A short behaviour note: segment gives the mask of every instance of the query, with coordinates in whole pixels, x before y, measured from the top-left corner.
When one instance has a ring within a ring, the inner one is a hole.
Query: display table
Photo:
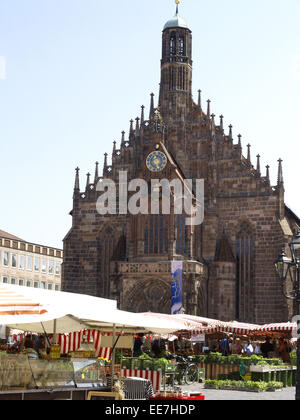
[[[179,397],[163,396],[159,395],[159,396],[150,397],[149,400],[154,401],[162,400],[175,401],[179,401],[177,400],[184,401],[203,401],[205,400],[205,396],[204,395],[196,396],[185,396]]]
[[[124,391],[126,400],[146,400],[154,396],[153,386],[150,380],[143,379],[143,378],[130,377],[126,378],[118,379],[122,386]],[[107,384],[110,385],[111,383],[111,378],[107,378]]]

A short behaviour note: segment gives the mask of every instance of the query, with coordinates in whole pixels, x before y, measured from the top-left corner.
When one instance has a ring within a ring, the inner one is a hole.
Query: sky
[[[62,241],[71,226],[72,199],[76,167],[80,166],[80,180],[83,191],[88,171],[94,174],[95,162],[99,161],[102,168],[105,151],[111,155],[114,139],[119,145],[123,129],[128,133],[130,120],[140,116],[140,105],[145,105],[148,114],[151,92],[158,94],[160,77],[161,37],[164,23],[175,14],[174,0],[0,0],[0,189],[1,195],[0,228],[33,243],[62,248]],[[193,32],[193,94],[196,102],[198,89],[202,90],[203,104],[208,98],[212,101],[211,112],[225,117],[225,126],[232,124],[235,140],[241,134],[245,155],[247,143],[251,144],[252,161],[256,165],[256,155],[260,153],[262,172],[268,163],[271,168],[272,185],[276,185],[278,158],[283,159],[283,165],[287,205],[300,216],[299,172],[300,52],[300,0],[253,0],[249,2],[238,0],[215,0],[211,2],[199,0],[182,0],[179,11]]]

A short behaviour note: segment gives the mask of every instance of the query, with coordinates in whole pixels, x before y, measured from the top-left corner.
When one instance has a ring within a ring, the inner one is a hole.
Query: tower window
[[[176,33],[174,32],[173,31],[170,37],[170,56],[176,56]]]
[[[185,38],[182,36],[180,36],[179,39],[179,52],[178,52],[180,56],[184,56],[185,54]]]

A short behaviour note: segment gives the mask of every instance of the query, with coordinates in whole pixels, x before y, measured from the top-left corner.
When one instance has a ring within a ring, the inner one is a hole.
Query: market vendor
[[[23,353],[28,355],[28,358],[31,359],[39,359],[39,355],[37,351],[34,349],[34,345],[31,334],[25,337],[24,342],[24,346]]]

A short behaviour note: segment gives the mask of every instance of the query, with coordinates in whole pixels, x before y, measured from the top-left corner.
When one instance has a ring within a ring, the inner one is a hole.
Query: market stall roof
[[[174,320],[162,321],[154,317],[122,311],[118,310],[116,301],[79,294],[45,290],[2,284],[0,287],[0,324],[5,325],[11,328],[39,333],[44,333],[45,331],[49,334],[57,333],[60,334],[68,333],[85,329],[98,329],[111,331],[114,325],[119,330],[134,332],[149,332],[166,334],[175,332],[181,329],[183,324]]]
[[[287,322],[289,323],[279,323],[267,324],[260,327],[259,330],[261,332],[292,332],[297,333],[297,323],[293,323]]]

